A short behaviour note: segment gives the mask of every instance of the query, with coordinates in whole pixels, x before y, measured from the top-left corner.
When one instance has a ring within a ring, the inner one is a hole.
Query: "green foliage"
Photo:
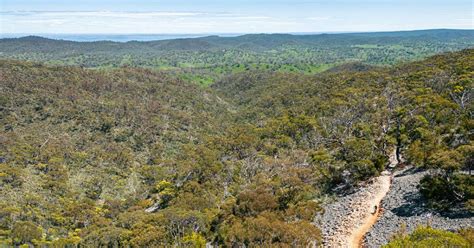
[[[420,192],[429,201],[432,206],[439,209],[446,210],[453,206],[457,203],[470,204],[470,200],[474,199],[474,178],[470,175],[459,174],[449,177],[437,175],[424,177],[420,182]],[[465,206],[469,209],[469,205]]]
[[[307,221],[299,221],[287,223],[281,219],[278,215],[269,212],[265,212],[255,217],[249,217],[244,219],[243,222],[237,222],[229,223],[230,226],[223,227],[224,233],[222,234],[223,242],[226,246],[231,246],[235,244],[244,244],[247,246],[255,247],[268,246],[284,247],[289,246],[306,246],[311,244],[320,242],[320,234],[317,228]]]
[[[24,181],[22,177],[21,178],[22,173],[21,169],[16,168],[8,165],[9,164],[0,164],[0,180],[2,186],[6,185],[10,185],[13,187],[18,187],[22,185]]]
[[[472,209],[472,178],[465,173],[472,167],[472,102],[459,94],[471,94],[473,50],[461,51],[391,68],[376,68],[351,65],[315,75],[296,73],[324,60],[327,65],[337,63],[340,58],[324,59],[309,47],[293,50],[287,42],[272,44],[261,43],[257,49],[232,50],[181,49],[190,46],[207,47],[206,43],[157,43],[173,56],[154,56],[152,65],[126,54],[111,58],[84,53],[70,64],[86,62],[94,66],[115,65],[115,59],[130,66],[154,66],[169,58],[175,63],[172,67],[189,67],[199,63],[217,63],[220,75],[209,89],[182,80],[192,80],[185,69],[158,72],[146,69],[130,67],[92,70],[75,67],[56,67],[28,62],[0,61],[1,88],[0,149],[0,241],[8,245],[141,247],[200,246],[207,242],[223,246],[254,246],[297,247],[320,243],[321,237],[318,227],[312,223],[314,216],[322,210],[317,199],[379,174],[387,165],[388,156],[396,146],[408,162],[432,171],[433,176],[422,181],[421,192],[435,204],[451,202]],[[378,63],[386,53],[403,57],[403,48],[387,42],[376,46],[356,46],[349,49],[378,54],[371,62]],[[265,57],[259,63],[253,53],[270,53],[275,62],[270,64]],[[302,51],[317,58],[293,62]],[[294,39],[279,35],[277,40]],[[97,43],[93,50],[108,44]]]
[[[197,38],[159,41],[118,43],[112,42],[78,42],[51,40],[33,36],[16,39],[0,39],[1,58],[8,58],[44,62],[54,65],[72,65],[103,69],[123,67],[140,67],[176,73],[182,79],[204,86],[214,83],[229,74],[251,71],[263,71],[311,74],[319,73],[334,67],[334,71],[346,70],[355,71],[365,71],[372,67],[363,64],[380,65],[392,65],[405,61],[418,60],[439,53],[463,49],[473,46],[472,30],[429,30],[424,31],[382,33],[334,34],[314,35],[256,34],[233,37],[220,37],[214,36]],[[464,81],[459,81],[459,84],[453,84],[454,94],[462,95]]]
[[[206,241],[203,236],[195,232],[194,232],[190,235],[186,236],[183,238],[183,242],[186,244],[190,244],[191,247],[200,248],[206,247]]]
[[[472,211],[472,199],[474,199],[474,179],[471,174],[472,158],[472,144],[465,144],[467,145],[462,145],[452,150],[439,150],[431,155],[428,159],[428,167],[440,170],[443,173],[438,173],[426,176],[420,181],[420,191],[424,197],[428,200],[431,206],[438,209],[447,210],[452,207],[460,204],[464,206],[468,211]],[[467,169],[466,174],[458,173],[462,169]]]
[[[20,244],[29,243],[35,240],[41,239],[41,238],[43,234],[43,230],[39,227],[34,224],[34,223],[27,221],[18,221],[13,225],[11,233],[11,236],[15,244]]]
[[[474,243],[474,239],[472,239],[473,231],[472,229],[463,230],[460,234],[441,230],[434,229],[430,227],[426,227],[420,226],[412,233],[408,235],[402,234],[394,238],[388,245],[382,246],[385,248],[394,248],[411,247],[415,248],[422,247],[432,247],[436,248],[447,247],[471,247]]]

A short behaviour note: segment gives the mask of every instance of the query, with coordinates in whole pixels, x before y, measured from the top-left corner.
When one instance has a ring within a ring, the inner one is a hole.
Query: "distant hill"
[[[50,39],[34,36],[19,38],[0,39],[0,58],[25,60],[48,63],[54,65],[75,65],[91,68],[144,67],[149,69],[173,71],[197,84],[208,85],[219,80],[222,76],[249,70],[291,72],[314,74],[342,64],[360,63],[374,66],[384,66],[422,59],[429,56],[444,52],[457,51],[474,46],[474,30],[422,30],[418,31],[305,35],[277,34],[250,34],[233,37],[212,36],[196,38],[150,41],[113,42],[109,41],[83,42]]]
[[[372,68],[356,63],[338,67],[327,73],[310,74],[267,69],[232,67],[235,71],[224,75],[210,87],[205,88],[184,81],[187,71],[155,70],[125,66],[119,68],[93,69],[11,60],[0,60],[0,246],[77,247],[199,247],[208,244],[226,247],[304,247],[321,243],[320,223],[314,223],[314,217],[323,211],[322,203],[380,174],[388,164],[389,155],[396,149],[409,165],[431,172],[421,180],[419,190],[433,213],[455,209],[466,212],[474,209],[472,188],[474,177],[463,172],[473,169],[473,106],[472,98],[474,62],[474,49],[466,49],[392,67]],[[121,44],[96,41],[85,46],[102,54],[105,48],[125,49]],[[194,40],[178,41],[179,49],[192,46],[208,46],[217,36]],[[45,40],[36,36],[17,40],[32,45],[36,42],[57,43],[61,46],[76,46],[81,43]],[[289,66],[296,50],[289,49],[277,52],[283,65]],[[238,38],[265,47],[264,34]],[[276,35],[275,44],[286,44],[291,36]],[[209,59],[204,53],[195,53],[198,61]],[[236,60],[250,54],[234,52]],[[111,58],[96,56],[95,64]],[[131,42],[124,46],[139,47],[141,43]],[[152,42],[147,44],[162,45],[168,42]],[[55,49],[54,45],[40,49]],[[218,53],[219,58],[230,54]],[[58,59],[60,54],[49,54]]]
[[[10,38],[0,39],[0,51],[4,52],[17,51],[27,52],[46,51],[50,43],[54,43],[56,52],[60,52],[62,48],[72,48],[79,51],[90,49],[89,52],[96,50],[105,50],[110,49],[112,44],[123,49],[134,49],[139,48],[147,50],[151,48],[163,51],[176,50],[204,50],[227,49],[239,47],[244,47],[251,50],[274,49],[286,45],[298,45],[307,47],[311,47],[321,45],[336,45],[365,43],[389,44],[397,42],[424,39],[428,39],[434,41],[445,41],[462,39],[469,43],[473,43],[474,35],[474,30],[458,30],[440,29],[436,30],[404,31],[394,32],[353,33],[333,34],[300,35],[282,34],[251,34],[234,37],[225,37],[213,36],[194,38],[153,41],[136,42],[132,41],[124,43],[103,41],[91,42],[76,42],[64,40],[56,40],[44,38],[36,36],[30,36],[19,38]],[[17,46],[21,46],[24,50],[20,50]],[[30,46],[33,42],[36,46]]]

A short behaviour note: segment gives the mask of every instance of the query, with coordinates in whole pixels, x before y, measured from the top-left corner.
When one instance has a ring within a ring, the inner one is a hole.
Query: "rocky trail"
[[[381,205],[384,198],[390,190],[392,179],[390,171],[383,171],[380,176],[373,179],[360,187],[355,193],[341,197],[336,201],[325,206],[326,210],[323,215],[317,217],[317,221],[321,224],[323,236],[324,247],[362,247],[364,243],[364,237],[377,221],[382,211]],[[396,157],[396,150],[394,149],[389,159],[389,167],[393,168],[398,165],[398,161]]]
[[[373,179],[355,193],[350,195],[345,196],[336,202],[326,205],[324,214],[317,219],[321,224],[324,242],[324,247],[361,247],[365,235],[376,222],[381,209],[380,206],[382,200],[390,189],[391,176],[389,172],[385,171],[381,176]]]
[[[467,213],[439,213],[427,208],[426,204],[422,198],[417,187],[421,178],[428,174],[428,171],[422,171],[410,166],[396,170],[392,173],[385,171],[382,175],[371,180],[360,186],[355,193],[339,197],[334,201],[325,205],[325,212],[321,215],[316,217],[316,221],[321,228],[323,237],[323,247],[380,247],[389,242],[394,233],[398,232],[403,227],[408,234],[420,225],[429,225],[436,229],[453,230],[474,226],[474,215]],[[392,169],[397,164],[391,164]],[[378,210],[373,211],[376,205]]]
[[[383,199],[389,191],[391,182],[391,176],[387,171],[386,174],[381,176],[376,179],[375,186],[375,192],[372,192],[372,197],[367,199],[365,203],[361,207],[366,209],[364,215],[364,209],[360,216],[366,216],[363,219],[363,224],[353,230],[349,240],[349,247],[359,247],[362,245],[363,241],[365,235],[377,221],[380,213],[382,211],[381,207],[381,203]],[[371,210],[375,208],[375,210]]]
[[[430,172],[426,171],[420,171],[413,167],[409,166],[393,173],[393,178],[391,187],[388,193],[383,200],[381,208],[384,210],[379,214],[378,220],[364,237],[364,247],[372,248],[379,247],[388,243],[394,233],[398,232],[403,227],[407,233],[412,232],[418,225],[429,225],[433,228],[447,230],[458,230],[462,228],[474,227],[474,215],[464,212],[439,213],[432,210],[427,207],[417,187],[421,179]]]

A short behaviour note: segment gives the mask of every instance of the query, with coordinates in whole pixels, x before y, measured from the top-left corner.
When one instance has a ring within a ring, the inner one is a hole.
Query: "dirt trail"
[[[353,229],[351,236],[349,238],[349,247],[357,248],[362,247],[363,240],[365,235],[375,223],[376,223],[381,210],[381,202],[388,192],[390,188],[391,180],[391,175],[384,175],[377,178],[378,184],[376,188],[376,192],[373,192],[372,198],[368,199],[365,204],[360,205],[361,208],[364,209],[362,213],[366,212],[359,217],[363,219],[363,223],[357,227]],[[374,206],[377,206],[377,211],[374,212]]]
[[[391,177],[389,172],[385,171],[381,176],[374,178],[359,188],[357,192],[340,198],[337,201],[325,206],[326,211],[320,216],[316,220],[322,228],[323,242],[323,247],[360,247],[365,234],[369,231],[373,224],[377,221],[377,217],[380,207],[381,201],[388,192],[390,187]],[[375,206],[378,206],[376,212],[373,211]]]
[[[363,242],[365,234],[369,232],[371,228],[377,221],[381,213],[381,203],[383,199],[389,192],[392,180],[391,175],[388,171],[384,171],[380,177],[378,177],[371,193],[371,197],[366,200],[365,204],[360,205],[361,208],[367,207],[366,211],[362,211],[363,215],[362,213],[359,217],[363,220],[357,227],[353,229],[349,238],[349,247],[356,248],[363,247]],[[396,155],[396,149],[394,149],[389,158],[389,167],[392,168],[396,167],[398,163]],[[375,213],[374,211],[374,207],[377,206]]]
[[[389,193],[391,185],[392,178],[390,171],[384,171],[381,175],[366,182],[360,186],[356,192],[345,196],[340,197],[335,201],[324,206],[325,212],[315,218],[315,222],[321,227],[324,247],[362,247],[364,238],[366,234],[377,221],[380,213],[381,203],[385,196]],[[398,165],[395,150],[390,157],[389,168],[394,168]],[[374,211],[375,206],[377,206],[377,210]]]

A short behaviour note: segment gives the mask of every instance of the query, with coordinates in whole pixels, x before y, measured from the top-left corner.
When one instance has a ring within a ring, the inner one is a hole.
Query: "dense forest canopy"
[[[420,190],[432,208],[443,212],[458,209],[470,214],[474,211],[473,177],[466,172],[473,169],[473,114],[474,50],[470,49],[438,55],[419,61],[402,64],[398,62],[417,60],[437,53],[473,47],[473,31],[433,30],[408,32],[294,36],[290,35],[249,35],[228,38],[210,37],[169,41],[116,43],[104,42],[81,43],[32,37],[0,40],[0,124],[0,244],[10,245],[33,244],[39,246],[123,246],[144,247],[177,245],[201,247],[207,243],[230,247],[291,246],[296,247],[321,243],[320,229],[313,222],[314,216],[321,212],[323,199],[350,189],[383,171],[393,150],[408,163],[432,172],[420,182]],[[393,245],[420,242],[417,237],[451,237],[455,244],[466,245],[473,240],[420,228],[413,236],[399,235]],[[214,83],[209,87],[200,87],[189,82]]]

